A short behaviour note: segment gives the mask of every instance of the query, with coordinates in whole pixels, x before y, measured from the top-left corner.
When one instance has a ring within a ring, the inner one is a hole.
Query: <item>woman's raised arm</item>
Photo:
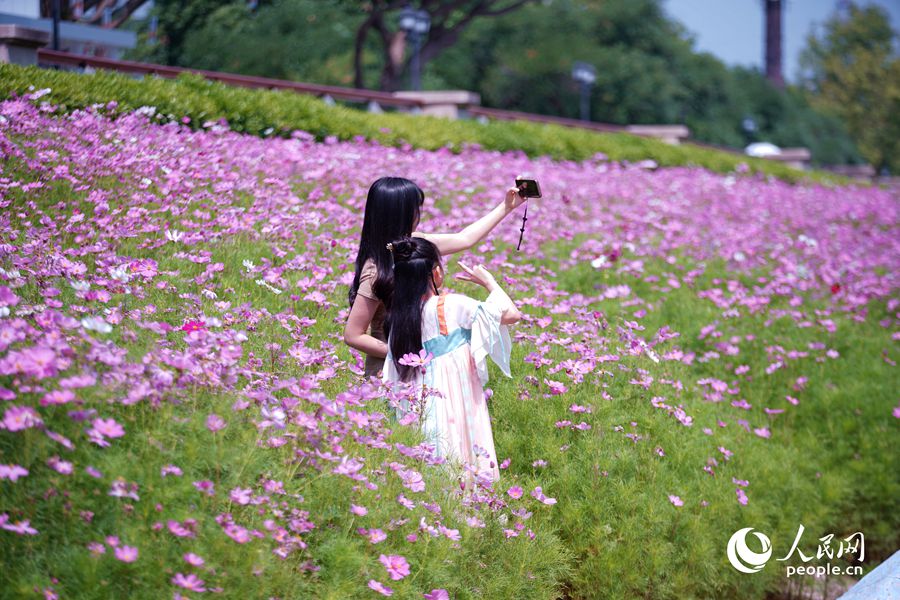
[[[505,200],[484,216],[455,234],[429,233],[414,232],[413,236],[422,237],[435,244],[442,255],[448,255],[468,249],[479,243],[507,215],[526,201],[524,197],[520,196],[516,187],[507,188]]]

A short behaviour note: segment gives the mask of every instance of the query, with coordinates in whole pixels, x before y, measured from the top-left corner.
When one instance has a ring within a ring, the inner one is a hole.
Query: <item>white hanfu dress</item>
[[[510,376],[510,361],[511,343],[507,327],[500,322],[506,294],[501,290],[494,290],[483,303],[458,293],[430,297],[423,306],[422,337],[424,349],[434,357],[426,366],[424,377],[418,370],[414,382],[420,390],[423,385],[438,390],[443,397],[428,397],[423,410],[422,428],[427,440],[436,446],[437,455],[446,458],[448,462],[458,462],[472,465],[495,480],[500,478],[488,408],[483,388],[488,379],[487,356],[491,357],[505,375]],[[389,352],[383,370],[383,381],[399,381],[399,375]],[[398,415],[401,419],[411,407],[403,400]]]

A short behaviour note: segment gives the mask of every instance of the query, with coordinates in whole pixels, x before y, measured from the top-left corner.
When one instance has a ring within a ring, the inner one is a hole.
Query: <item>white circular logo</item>
[[[762,545],[762,553],[755,553],[747,547],[746,538],[749,533],[753,531],[752,526],[736,531],[729,540],[727,547],[727,557],[734,568],[744,573],[756,573],[762,569],[771,556],[772,552],[770,539],[764,534],[760,532],[753,532]]]

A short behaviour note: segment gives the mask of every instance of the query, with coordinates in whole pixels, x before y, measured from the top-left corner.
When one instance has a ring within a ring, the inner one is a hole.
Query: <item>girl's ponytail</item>
[[[393,257],[393,278],[394,288],[385,325],[385,332],[388,337],[390,352],[397,371],[402,381],[409,381],[415,375],[416,369],[398,362],[407,353],[418,353],[422,346],[422,313],[426,295],[434,284],[432,274],[434,267],[441,263],[440,254],[436,246],[424,238],[415,237],[397,240],[388,244],[387,247]]]

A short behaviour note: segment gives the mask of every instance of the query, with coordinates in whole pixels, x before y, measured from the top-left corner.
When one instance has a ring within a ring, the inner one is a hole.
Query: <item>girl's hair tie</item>
[[[388,251],[393,252],[394,247],[393,243],[390,242],[386,244],[386,247]]]

